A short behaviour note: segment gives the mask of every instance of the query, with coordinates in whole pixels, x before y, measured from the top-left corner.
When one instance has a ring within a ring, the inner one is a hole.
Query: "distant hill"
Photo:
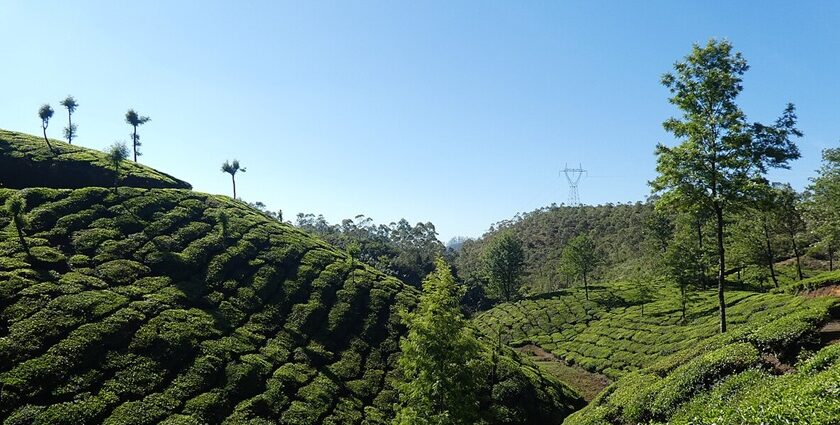
[[[588,235],[602,254],[604,260],[598,272],[598,278],[615,279],[621,272],[621,265],[637,259],[645,237],[646,220],[653,210],[650,204],[636,203],[632,204],[611,204],[579,207],[555,206],[538,209],[495,224],[490,231],[477,240],[468,240],[460,245],[459,274],[462,279],[474,279],[482,273],[473,270],[475,264],[480,264],[480,257],[484,244],[493,239],[501,229],[511,229],[516,237],[521,241],[525,256],[525,265],[522,284],[532,292],[552,291],[566,285],[559,271],[559,264],[563,248],[574,237],[583,234]]]
[[[112,176],[96,151],[56,144],[62,154],[53,159],[37,137],[1,132],[0,164],[18,166],[18,173],[1,175],[8,189],[0,189],[0,206],[13,197],[24,199],[23,223],[24,245],[18,240],[16,224],[5,209],[0,217],[0,359],[0,416],[5,424],[159,424],[247,423],[258,424],[388,424],[398,395],[392,386],[403,328],[399,313],[415,306],[419,291],[360,262],[323,241],[233,199],[174,188],[187,184],[151,169],[131,164],[118,193],[109,188]],[[510,350],[486,348],[482,356],[495,364],[493,378],[486,380],[481,402],[488,423],[560,423],[569,413],[583,405],[578,395]]]
[[[113,186],[114,179],[113,172],[105,154],[99,151],[65,143],[51,138],[50,142],[56,151],[54,155],[41,137],[0,129],[0,187],[13,188],[42,187],[58,188],[109,187]],[[137,163],[126,161],[122,168],[120,184],[124,186],[152,188],[169,188],[192,189],[190,184],[169,175]]]

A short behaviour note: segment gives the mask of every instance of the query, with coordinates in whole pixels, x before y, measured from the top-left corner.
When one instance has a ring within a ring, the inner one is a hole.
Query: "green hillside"
[[[13,188],[41,187],[62,188],[80,188],[92,186],[113,186],[114,176],[105,153],[69,144],[59,140],[49,139],[55,151],[51,152],[43,138],[35,136],[0,129],[0,187]],[[164,173],[142,165],[127,161],[120,168],[120,184],[126,186],[152,188],[172,188],[191,189],[190,184]]]
[[[837,347],[820,340],[820,328],[840,312],[840,299],[832,297],[812,298],[731,290],[727,296],[730,331],[719,335],[713,293],[701,293],[694,299],[684,322],[675,300],[666,298],[646,304],[643,315],[641,305],[630,305],[615,296],[624,288],[619,285],[603,288],[588,302],[580,290],[571,290],[500,305],[474,318],[476,328],[489,335],[499,335],[511,346],[538,347],[550,353],[556,360],[539,363],[545,370],[560,375],[567,383],[583,392],[591,379],[579,374],[563,375],[572,365],[617,381],[605,389],[583,410],[570,416],[565,423],[580,424],[669,422],[674,423],[761,423],[742,419],[752,415],[769,423],[832,423],[840,414],[835,377],[840,373],[840,352]],[[756,412],[771,402],[779,405],[778,410]],[[779,390],[771,394],[760,389],[769,385]],[[779,418],[795,418],[803,421],[780,422]],[[821,409],[808,413],[811,408]]]
[[[5,213],[0,220],[3,237],[0,241],[0,416],[5,424],[198,424],[202,423],[363,424],[388,423],[398,396],[393,388],[399,338],[405,331],[399,313],[416,305],[418,291],[361,263],[324,242],[230,198],[177,189],[144,188],[144,180],[132,180],[134,187],[120,187],[117,193],[106,187],[0,189],[0,205],[13,197],[24,201],[21,244],[14,218]],[[485,377],[480,407],[488,423],[559,423],[582,403],[576,394],[511,351],[484,349],[482,359],[493,364],[493,375]],[[110,183],[108,171],[99,166],[101,153],[62,145],[59,149],[78,150],[64,166],[88,170],[87,184]],[[0,154],[0,161],[19,164],[29,153],[44,154],[37,139],[3,131],[4,146],[16,146],[12,160],[8,148]],[[156,185],[183,184],[146,167],[125,167],[129,174],[136,172]],[[51,158],[39,156],[34,162],[48,168]],[[57,170],[52,186],[63,183]],[[93,158],[88,164],[80,163],[82,157]]]
[[[602,373],[612,379],[649,365],[664,357],[693,347],[705,340],[718,334],[717,313],[714,302],[715,295],[710,292],[698,295],[687,315],[687,323],[682,323],[679,307],[670,298],[646,304],[643,315],[641,306],[609,306],[600,300],[586,301],[581,291],[571,290],[558,293],[552,297],[523,300],[498,306],[477,316],[475,321],[478,328],[491,336],[501,330],[503,339],[514,346],[532,343],[573,364],[577,364],[590,371]],[[777,318],[804,310],[817,309],[819,317],[825,317],[827,306],[835,304],[833,299],[809,299],[787,295],[763,294],[733,290],[727,296],[729,322],[734,329],[767,323]]]
[[[529,294],[551,291],[568,285],[558,267],[563,249],[570,240],[579,235],[588,235],[603,255],[603,263],[597,273],[599,277],[614,278],[622,276],[621,266],[637,258],[647,232],[646,223],[653,211],[652,205],[637,203],[633,204],[610,204],[595,206],[582,205],[578,207],[552,206],[517,215],[515,218],[497,223],[480,239],[465,242],[457,263],[460,277],[473,285],[487,280],[481,269],[475,265],[480,263],[482,249],[499,234],[500,230],[510,229],[522,244],[525,260],[522,282]]]

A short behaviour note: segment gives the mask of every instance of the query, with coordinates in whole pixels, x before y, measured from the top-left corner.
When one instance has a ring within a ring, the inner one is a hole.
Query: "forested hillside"
[[[398,396],[393,386],[400,339],[406,330],[399,313],[415,308],[418,290],[378,271],[322,241],[230,198],[177,189],[153,189],[131,175],[136,171],[164,186],[171,178],[142,166],[124,167],[117,187],[95,187],[98,180],[113,186],[114,174],[95,160],[86,165],[91,187],[60,190],[62,179],[50,180],[50,188],[0,189],[0,204],[5,205],[0,225],[5,236],[0,243],[0,415],[6,424],[106,424],[203,423],[373,424],[390,422]],[[558,423],[581,403],[577,395],[507,349],[482,341],[479,361],[487,363],[479,400],[486,423]],[[38,151],[41,140],[11,133],[18,141],[14,153],[2,153],[25,159],[26,152]],[[99,153],[53,141],[58,152],[74,150],[76,158],[99,158]],[[50,153],[38,160],[50,163]]]
[[[627,263],[637,258],[647,233],[646,225],[654,209],[648,203],[569,207],[565,206],[553,206],[539,209],[493,225],[488,233],[478,240],[468,240],[462,244],[456,263],[459,276],[470,286],[485,285],[488,280],[481,255],[488,242],[494,239],[499,232],[510,231],[520,241],[524,254],[524,267],[521,273],[521,281],[525,292],[536,293],[550,291],[569,286],[573,279],[563,273],[561,259],[564,247],[576,236],[585,235],[591,238],[602,259],[597,271],[598,278],[613,279],[620,276]]]

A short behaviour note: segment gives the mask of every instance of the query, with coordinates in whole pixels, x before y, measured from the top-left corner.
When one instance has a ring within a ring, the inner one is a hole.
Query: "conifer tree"
[[[398,370],[402,379],[396,386],[400,395],[396,418],[393,423],[399,425],[465,425],[475,423],[478,417],[478,384],[473,371],[480,353],[478,344],[468,333],[466,321],[462,315],[459,302],[461,294],[447,264],[438,257],[435,270],[423,281],[423,292],[415,312],[403,314],[408,330],[407,335],[399,341],[402,354],[398,361]]]

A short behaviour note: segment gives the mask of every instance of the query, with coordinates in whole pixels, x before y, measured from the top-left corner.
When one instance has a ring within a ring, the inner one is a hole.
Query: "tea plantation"
[[[585,300],[582,291],[570,290],[549,298],[524,300],[499,306],[476,317],[476,327],[491,336],[501,331],[503,339],[513,345],[533,343],[570,363],[577,364],[590,371],[602,373],[614,380],[626,373],[649,365],[665,356],[693,347],[704,340],[718,334],[717,310],[712,292],[700,294],[693,304],[698,306],[689,310],[686,323],[682,323],[681,312],[672,300],[666,299],[646,304],[643,315],[639,305],[608,307],[601,302]],[[761,294],[753,292],[733,291],[727,294],[729,324],[735,329],[742,325],[764,324],[774,319],[822,302],[789,295]]]
[[[488,334],[499,334],[510,345],[536,344],[569,364],[578,365],[589,371],[601,373],[616,381],[602,392],[585,408],[569,417],[566,424],[641,423],[835,423],[840,416],[840,350],[837,345],[822,346],[818,334],[819,328],[837,314],[840,301],[835,297],[807,298],[789,295],[734,291],[727,294],[730,331],[722,335],[717,331],[717,313],[712,293],[702,293],[693,301],[684,323],[674,299],[664,299],[647,304],[643,314],[639,305],[618,305],[601,294],[586,302],[582,291],[567,290],[550,296],[503,304],[476,317],[475,326]]]
[[[124,167],[127,174],[117,192],[105,187],[55,189],[67,180],[70,186],[111,184],[98,153],[57,143],[62,164],[34,181],[52,188],[0,189],[0,205],[13,198],[24,203],[19,218],[5,211],[0,220],[0,416],[3,424],[201,424],[205,423],[298,424],[374,424],[390,422],[397,396],[393,386],[400,337],[405,331],[398,312],[414,307],[418,291],[361,263],[323,242],[229,198],[158,186],[184,186],[183,182],[141,166]],[[481,356],[493,365],[493,376],[481,377],[486,386],[480,401],[486,423],[558,423],[583,404],[576,394],[510,350],[486,349]],[[0,163],[23,164],[30,152],[34,155],[23,176],[35,175],[39,163],[52,161],[33,138],[2,131]],[[19,187],[24,177],[0,175],[7,187]],[[81,170],[77,176],[62,179],[61,168]]]
[[[114,179],[113,171],[109,169],[107,156],[101,152],[69,144],[59,140],[49,139],[56,153],[51,152],[43,138],[0,129],[0,187],[15,188],[40,187],[65,188],[81,188],[91,186],[113,187]],[[154,169],[128,161],[121,164],[120,181],[121,185],[151,188],[176,188],[191,189],[190,184]]]

